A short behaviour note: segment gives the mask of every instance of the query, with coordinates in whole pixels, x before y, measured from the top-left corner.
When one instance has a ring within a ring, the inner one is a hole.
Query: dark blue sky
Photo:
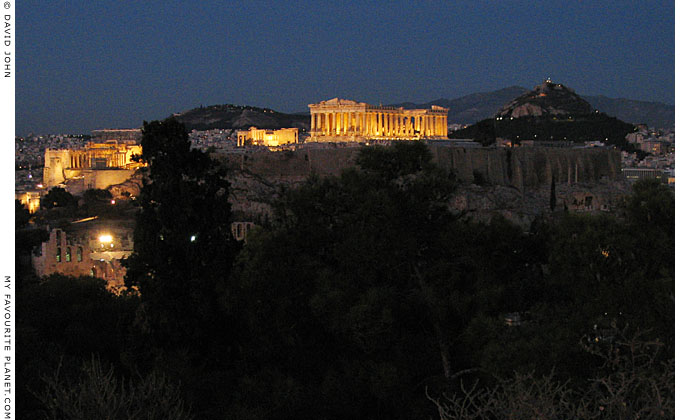
[[[674,1],[480,1],[292,1],[288,2],[236,1],[124,1],[104,2],[25,0],[17,3],[16,133],[88,133],[91,129],[137,127],[144,120],[158,119],[196,106],[224,103],[270,107],[283,112],[308,111],[307,104],[337,96],[371,103],[424,102],[517,85],[531,88],[548,76],[575,89],[576,93],[674,103]]]

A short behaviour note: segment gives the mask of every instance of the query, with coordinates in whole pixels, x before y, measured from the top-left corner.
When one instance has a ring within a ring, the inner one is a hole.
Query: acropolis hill
[[[454,173],[460,183],[471,184],[479,173],[487,184],[511,186],[520,190],[549,185],[553,176],[557,183],[567,182],[574,183],[599,181],[603,179],[614,180],[620,178],[620,152],[612,149],[585,148],[579,149],[557,148],[468,148],[430,144],[428,146],[436,163],[441,167]],[[276,152],[258,151],[251,153],[213,153],[213,157],[226,163],[231,170],[247,172],[264,177],[288,180],[306,178],[311,174],[322,175],[339,175],[343,169],[354,166],[360,147],[335,147],[331,148],[304,148],[293,151]]]
[[[444,144],[428,144],[434,160],[441,167],[453,173],[458,181],[459,186],[451,203],[452,207],[479,219],[489,218],[494,214],[500,214],[525,227],[541,213],[548,213],[552,178],[555,182],[558,209],[567,208],[572,211],[605,211],[616,205],[617,198],[629,188],[621,179],[620,152],[612,149],[594,148],[467,148]],[[293,187],[303,182],[312,174],[323,176],[337,176],[344,168],[354,167],[359,147],[314,147],[280,152],[258,151],[242,153],[216,153],[211,156],[225,163],[230,170],[233,193],[232,203],[235,211],[247,218],[260,218],[271,214],[271,203],[282,187]]]
[[[450,206],[481,220],[498,213],[523,226],[528,226],[536,217],[553,211],[552,190],[555,195],[558,209],[591,212],[607,211],[616,205],[618,197],[630,187],[622,181],[620,151],[612,148],[556,147],[479,147],[478,143],[448,139],[448,108],[433,105],[427,109],[408,109],[401,107],[373,105],[346,99],[334,98],[309,105],[311,115],[308,136],[305,143],[298,139],[298,128],[275,130],[261,130],[253,127],[246,131],[238,131],[238,146],[246,146],[214,153],[213,157],[228,166],[233,189],[232,204],[239,220],[259,221],[271,215],[271,202],[283,187],[289,188],[304,182],[310,175],[337,176],[345,169],[354,166],[360,149],[372,143],[388,144],[399,141],[421,141],[427,144],[436,163],[455,177],[459,186]],[[136,178],[108,187],[115,196],[125,193],[136,196],[141,173]],[[65,171],[47,158],[47,168],[60,175]],[[64,161],[73,163],[68,168],[82,169],[71,156]],[[276,133],[287,131],[289,141],[283,142]],[[564,92],[573,97],[572,92],[563,88]],[[90,156],[88,147],[84,156]],[[94,167],[93,162],[85,166]]]

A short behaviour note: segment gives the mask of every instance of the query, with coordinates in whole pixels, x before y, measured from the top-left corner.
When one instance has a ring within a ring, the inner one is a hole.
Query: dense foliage
[[[49,209],[56,207],[76,207],[76,201],[74,197],[68,192],[63,188],[57,187],[53,187],[41,200],[41,207]]]
[[[646,341],[639,332],[632,334],[624,330],[617,330],[611,342],[583,345],[584,349],[599,358],[602,364],[586,386],[573,386],[571,381],[557,379],[554,372],[540,376],[533,373],[515,373],[491,386],[480,386],[478,381],[463,381],[451,392],[445,392],[440,396],[426,395],[436,406],[441,420],[485,420],[504,419],[527,420],[594,419],[609,420],[632,419],[654,419],[675,418],[675,365],[673,360],[660,362],[656,354],[662,345],[657,341]]]
[[[232,377],[231,369],[235,361],[234,351],[236,327],[220,305],[219,298],[229,283],[234,258],[240,247],[231,234],[232,214],[228,199],[229,192],[224,169],[210,159],[208,155],[197,150],[191,150],[186,128],[173,119],[144,123],[142,141],[143,153],[141,158],[149,165],[147,177],[138,200],[142,207],[134,234],[134,252],[126,261],[127,270],[126,284],[139,290],[141,294],[141,305],[138,311],[139,326],[147,341],[149,353],[140,355],[148,359],[154,367],[181,384],[186,390],[186,396],[195,403],[201,418],[219,416],[218,405],[222,406],[230,389],[226,378]]]
[[[91,388],[120,386],[112,404],[138,407],[131,390],[144,389],[167,400],[180,389],[184,402],[175,409],[184,415],[188,406],[197,419],[374,418],[419,419],[439,415],[438,407],[428,399],[461,392],[464,385],[475,383],[478,395],[547,384],[557,397],[565,382],[572,395],[587,391],[593,377],[618,387],[616,378],[625,378],[626,367],[618,364],[602,374],[599,343],[611,344],[614,330],[643,331],[659,350],[655,362],[644,371],[644,383],[666,377],[673,356],[674,194],[658,183],[640,182],[615,215],[544,217],[528,233],[500,217],[487,224],[472,222],[446,206],[456,187],[454,178],[434,165],[427,147],[416,142],[361,149],[357,166],[336,177],[312,178],[296,189],[284,191],[275,203],[271,223],[252,230],[243,247],[232,238],[228,186],[222,170],[202,152],[190,151],[185,129],[173,120],[144,124],[143,157],[149,164],[148,181],[140,197],[141,210],[135,235],[135,251],[128,261],[128,285],[136,286],[142,295],[112,296],[94,280],[51,277],[21,289],[20,333],[25,334],[20,385],[34,417],[79,403],[89,407],[100,404]],[[505,319],[519,315],[522,321],[508,326]],[[69,391],[69,383],[78,384],[79,393]],[[61,396],[60,404],[41,397]],[[513,408],[522,400],[508,400]],[[667,386],[661,397],[669,399]]]
[[[599,141],[605,144],[616,146],[624,150],[633,150],[632,146],[625,140],[625,136],[634,131],[634,126],[602,113],[593,113],[588,115],[566,116],[551,116],[511,118],[505,116],[501,119],[491,118],[483,120],[463,129],[452,132],[448,137],[453,138],[470,138],[485,145],[493,145],[497,137],[511,140],[518,143],[525,140],[544,141],[572,141],[576,143]]]

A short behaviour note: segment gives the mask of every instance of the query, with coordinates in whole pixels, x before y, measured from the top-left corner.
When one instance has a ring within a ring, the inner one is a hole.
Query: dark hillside
[[[634,126],[598,111],[594,111],[592,106],[572,90],[563,85],[546,81],[531,91],[521,95],[503,107],[494,117],[483,120],[467,128],[451,133],[450,138],[471,138],[485,145],[493,144],[497,138],[511,139],[516,144],[526,140],[543,141],[570,141],[578,143],[598,141],[623,148],[630,147],[624,137],[634,130]]]
[[[232,129],[246,129],[253,126],[264,129],[273,129],[295,127],[305,129],[309,128],[310,116],[281,113],[267,108],[263,108],[226,104],[220,105],[204,106],[172,115],[176,120],[184,124],[187,130]]]
[[[474,93],[454,99],[439,99],[424,103],[406,102],[394,105],[412,109],[419,108],[429,108],[432,104],[450,108],[448,122],[452,124],[472,124],[495,115],[504,106],[523,94],[527,93],[528,89],[518,86],[514,86],[493,91]],[[635,124],[644,123],[657,128],[672,128],[675,124],[675,107],[664,103],[633,100],[624,98],[610,98],[602,95],[584,96],[580,97],[590,104],[594,109],[626,122]]]

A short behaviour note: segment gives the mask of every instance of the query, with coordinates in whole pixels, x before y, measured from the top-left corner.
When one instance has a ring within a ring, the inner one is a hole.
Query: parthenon
[[[405,109],[401,107],[377,106],[345,99],[334,98],[329,100],[309,105],[311,113],[311,136],[308,141],[317,142],[358,142],[370,140],[403,140],[426,139],[447,139],[447,121],[448,109],[435,105],[430,109]]]

